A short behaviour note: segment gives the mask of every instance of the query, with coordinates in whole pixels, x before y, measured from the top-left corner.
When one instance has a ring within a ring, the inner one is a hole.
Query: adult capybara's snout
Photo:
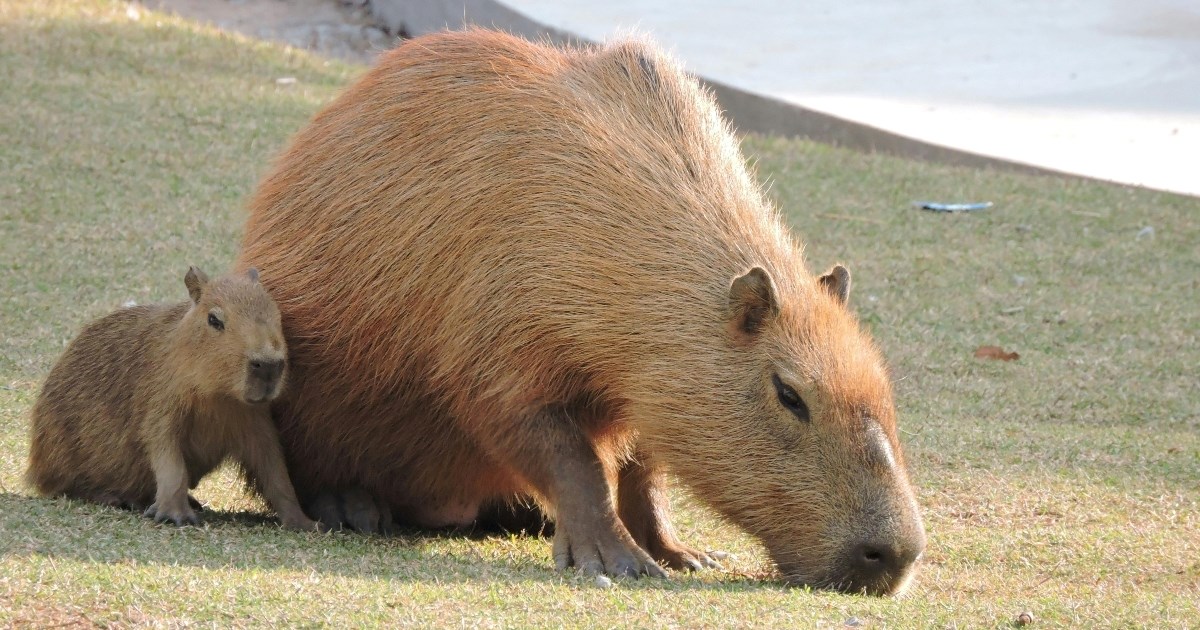
[[[788,583],[873,595],[892,595],[902,593],[911,581],[926,547],[926,536],[920,515],[907,496],[900,494],[898,502],[884,500],[869,506],[856,518],[850,517],[855,525],[827,527],[824,539],[834,541],[828,554],[815,553],[808,538],[766,541],[772,556]]]
[[[889,500],[883,500],[868,509],[868,513],[859,521],[862,531],[852,536],[835,562],[830,575],[824,581],[841,591],[874,595],[890,595],[902,592],[911,581],[926,545],[926,536],[919,513],[906,497],[901,497],[900,506]]]
[[[875,537],[851,545],[843,561],[844,589],[850,592],[864,592],[877,595],[889,594],[902,588],[925,547],[924,530],[918,526],[891,540]]]

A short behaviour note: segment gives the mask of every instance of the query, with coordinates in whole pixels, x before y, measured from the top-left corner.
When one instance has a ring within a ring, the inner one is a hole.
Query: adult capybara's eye
[[[782,382],[778,375],[773,375],[772,380],[777,392],[780,403],[800,419],[805,422],[809,422],[810,418],[809,411],[803,399],[796,393],[794,389]]]
[[[209,313],[208,318],[208,325],[214,329],[218,331],[223,331],[225,326],[223,321],[214,313]]]

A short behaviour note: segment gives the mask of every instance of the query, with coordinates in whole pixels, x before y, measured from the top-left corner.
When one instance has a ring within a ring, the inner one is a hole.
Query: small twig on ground
[[[846,220],[859,221],[880,224],[884,223],[882,220],[869,217],[861,217],[857,216],[827,213],[822,213],[817,216],[827,218],[841,220]]]

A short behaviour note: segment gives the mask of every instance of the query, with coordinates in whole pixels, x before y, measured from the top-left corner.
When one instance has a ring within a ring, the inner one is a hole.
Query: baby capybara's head
[[[192,303],[181,325],[182,339],[189,355],[188,363],[198,389],[210,395],[227,395],[250,404],[267,403],[282,391],[286,377],[286,349],[279,308],[259,280],[257,270],[251,268],[246,274],[232,274],[210,281],[201,269],[191,267],[184,278]]]
[[[851,278],[845,267],[837,266],[813,283],[779,287],[768,272],[759,266],[734,279],[730,285],[728,332],[739,372],[746,377],[740,401],[758,446],[745,456],[760,463],[749,468],[757,481],[755,491],[729,495],[726,509],[763,541],[787,581],[852,592],[889,595],[905,588],[925,547],[925,532],[907,477],[896,430],[890,379],[879,353],[846,307]],[[783,509],[793,516],[779,518]]]

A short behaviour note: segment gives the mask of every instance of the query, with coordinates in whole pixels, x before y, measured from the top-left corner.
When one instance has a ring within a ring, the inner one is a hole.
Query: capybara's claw
[[[704,569],[712,569],[723,570],[723,566],[705,552],[687,547],[680,546],[661,550],[656,555],[656,559],[664,565],[675,570],[697,571]]]
[[[702,552],[696,552],[699,554],[698,559],[704,568],[707,568],[719,570],[724,570],[724,566],[718,560],[708,553]]]

